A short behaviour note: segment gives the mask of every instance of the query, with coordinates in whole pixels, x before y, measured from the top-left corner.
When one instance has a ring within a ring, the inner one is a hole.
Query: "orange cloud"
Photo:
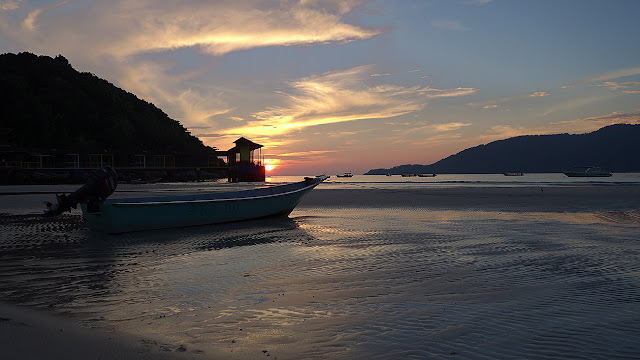
[[[281,92],[288,106],[271,107],[253,114],[255,120],[242,127],[227,130],[231,132],[247,134],[280,135],[308,127],[329,124],[360,120],[390,118],[422,110],[430,98],[456,97],[474,94],[478,90],[473,88],[437,89],[415,86],[411,87],[387,84],[371,86],[366,83],[370,66],[360,66],[344,70],[329,72],[304,78],[290,83],[293,91],[289,93]]]
[[[463,127],[470,126],[473,124],[469,123],[465,123],[453,122],[455,123],[439,124],[435,124],[427,126],[427,127],[432,129],[437,132],[445,132],[457,130]]]
[[[176,1],[152,0],[95,2],[84,8],[77,8],[44,18],[40,14],[70,2],[65,0],[52,5],[32,10],[22,22],[22,28],[29,30],[34,34],[26,34],[10,24],[0,24],[0,31],[29,48],[44,53],[62,53],[74,60],[72,54],[96,59],[105,56],[121,59],[132,55],[185,48],[196,48],[206,53],[220,55],[235,51],[271,46],[290,46],[333,43],[339,44],[366,39],[384,33],[382,29],[367,28],[346,23],[342,17],[356,8],[363,2],[358,0],[334,1],[305,1],[285,0],[268,2],[259,0]],[[19,7],[19,1],[2,2],[2,10],[11,10]]]
[[[529,95],[529,97],[542,97],[549,96],[549,93],[548,93],[544,91],[537,91],[539,92],[535,92]]]
[[[65,0],[60,2],[59,2],[52,5],[34,10],[29,13],[23,22],[22,25],[23,28],[30,31],[36,31],[35,23],[40,15],[45,12],[55,8],[67,4],[72,0]],[[8,7],[15,6],[13,9],[19,7],[19,4],[16,4],[16,2],[9,2]]]
[[[640,81],[618,82],[608,81],[601,84],[597,84],[591,85],[588,86],[601,87],[606,87],[610,90],[614,90],[613,91],[621,89],[627,89],[634,86],[640,85]],[[626,93],[629,91],[627,91],[622,91]],[[634,91],[635,90],[630,90],[630,91]]]

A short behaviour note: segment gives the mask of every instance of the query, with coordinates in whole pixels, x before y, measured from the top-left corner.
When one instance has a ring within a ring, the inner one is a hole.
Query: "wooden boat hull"
[[[192,226],[230,222],[274,216],[285,216],[289,214],[306,194],[327,177],[313,179],[309,181],[265,188],[227,193],[215,193],[177,197],[167,197],[109,200],[100,205],[100,212],[88,214],[86,206],[82,205],[83,214],[90,229],[108,233],[119,233],[144,230]]]

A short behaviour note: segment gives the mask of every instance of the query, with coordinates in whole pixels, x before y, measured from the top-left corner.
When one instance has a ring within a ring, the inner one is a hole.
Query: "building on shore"
[[[260,182],[265,181],[265,170],[264,161],[261,149],[263,145],[255,143],[243,137],[241,137],[234,142],[236,146],[226,151],[218,151],[215,155],[222,156],[226,156],[228,169],[228,182]]]

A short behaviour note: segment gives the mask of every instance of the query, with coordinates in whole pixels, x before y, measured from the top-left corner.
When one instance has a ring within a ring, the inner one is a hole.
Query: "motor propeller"
[[[49,202],[45,202],[46,209],[44,211],[44,216],[55,216],[67,211],[71,211],[71,208],[76,208],[78,203],[87,203],[87,212],[99,212],[99,207],[102,202],[115,191],[117,184],[117,173],[110,166],[106,166],[93,172],[89,177],[86,183],[80,188],[74,192],[68,195],[64,194],[56,194],[56,203]]]

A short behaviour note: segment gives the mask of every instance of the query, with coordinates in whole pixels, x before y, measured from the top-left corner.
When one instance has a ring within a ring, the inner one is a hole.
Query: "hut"
[[[243,137],[241,137],[234,142],[235,146],[226,152],[229,169],[229,182],[260,182],[265,181],[265,169],[261,149],[263,146],[253,142]]]

